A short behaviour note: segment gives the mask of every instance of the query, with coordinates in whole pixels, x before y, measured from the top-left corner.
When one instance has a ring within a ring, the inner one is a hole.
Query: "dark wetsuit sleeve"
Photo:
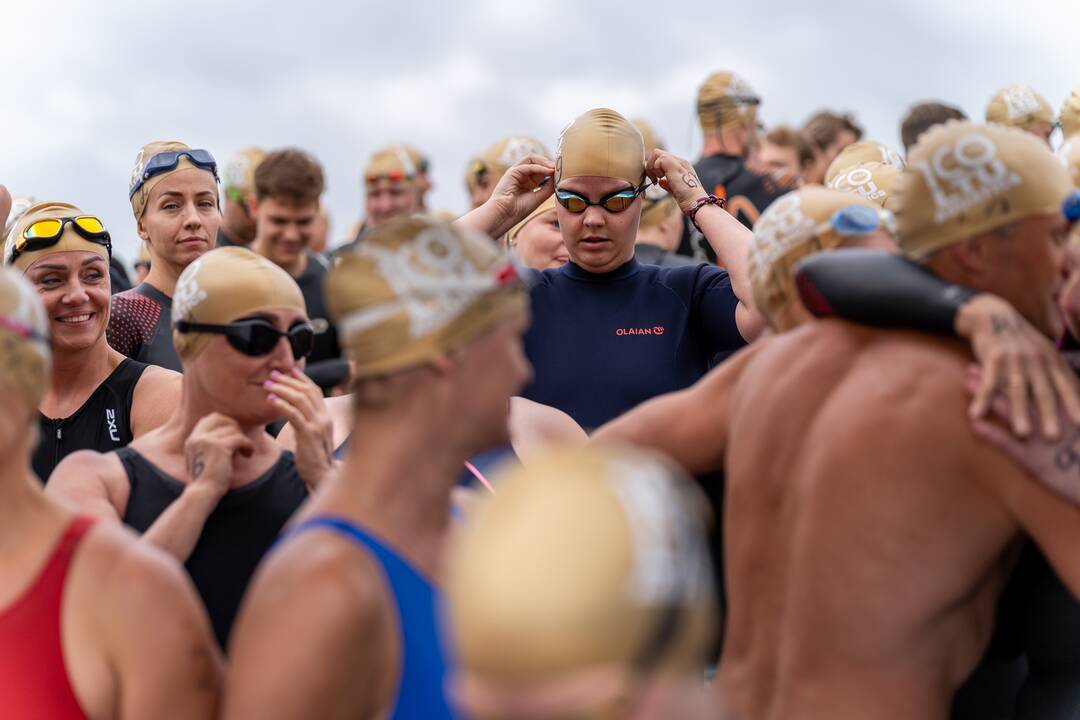
[[[960,307],[974,295],[974,291],[944,281],[922,266],[899,256],[879,251],[860,249],[848,249],[814,255],[798,264],[796,271],[796,284],[803,304],[818,317],[837,316],[858,323],[881,327],[902,327],[953,335],[955,317]]]
[[[708,264],[703,264],[695,267],[698,275],[694,290],[693,307],[697,314],[697,320],[711,353],[725,352],[743,347],[746,343],[740,332],[736,323],[736,311],[739,301],[731,285],[730,277],[726,271]]]

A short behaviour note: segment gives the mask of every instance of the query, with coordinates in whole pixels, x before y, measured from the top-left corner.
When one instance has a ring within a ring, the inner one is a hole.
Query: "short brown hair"
[[[849,113],[840,114],[825,110],[821,110],[812,115],[803,125],[802,132],[818,151],[825,149],[834,142],[841,132],[848,131],[854,135],[856,141],[862,139],[863,129],[855,123],[853,118]]]
[[[775,126],[764,135],[764,141],[776,146],[795,148],[800,166],[805,166],[814,161],[814,151],[807,139],[801,132],[788,126]]]
[[[287,148],[270,152],[256,168],[254,175],[255,194],[257,202],[269,197],[278,198],[300,205],[318,201],[324,189],[324,175],[320,164],[311,155],[297,148]]]
[[[901,120],[900,131],[901,137],[906,153],[914,146],[920,136],[930,128],[952,119],[961,120],[966,120],[967,116],[963,111],[953,106],[935,101],[927,101],[912,106],[905,117]]]

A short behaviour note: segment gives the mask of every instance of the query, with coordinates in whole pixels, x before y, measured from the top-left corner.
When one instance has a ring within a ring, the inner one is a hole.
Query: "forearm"
[[[507,218],[504,213],[495,208],[491,202],[488,202],[472,210],[452,223],[457,226],[481,232],[494,239],[498,239],[504,236],[518,222],[512,218]]]
[[[716,205],[704,205],[697,213],[695,220],[706,240],[717,256],[718,263],[728,271],[734,293],[747,308],[754,308],[749,273],[749,250],[754,234],[738,220],[724,209]]]
[[[816,316],[838,316],[857,323],[881,327],[904,327],[938,333],[968,336],[962,310],[975,295],[973,291],[944,281],[923,267],[900,256],[879,251],[860,249],[848,249],[814,255],[800,262],[796,269],[796,284],[804,305]]]
[[[171,503],[143,535],[142,540],[168,552],[182,563],[188,559],[198,540],[208,517],[217,505],[221,496],[203,486],[195,485],[187,485],[177,499]]]

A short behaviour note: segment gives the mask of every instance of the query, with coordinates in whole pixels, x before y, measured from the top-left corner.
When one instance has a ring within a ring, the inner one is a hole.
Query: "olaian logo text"
[[[617,336],[640,335],[654,335],[659,336],[665,334],[665,328],[661,325],[643,328],[620,328],[616,329],[615,333]]]

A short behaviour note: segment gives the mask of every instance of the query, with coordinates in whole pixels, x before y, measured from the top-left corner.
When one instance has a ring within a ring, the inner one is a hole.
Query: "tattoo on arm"
[[[685,173],[682,178],[684,182],[688,187],[693,188],[698,188],[698,181],[693,173]]]
[[[1056,467],[1063,472],[1075,468],[1080,472],[1080,437],[1080,430],[1074,430],[1057,446],[1054,458]]]
[[[194,454],[190,462],[189,471],[190,479],[194,480],[201,476],[205,468],[205,464],[203,460],[203,453],[200,451]]]

